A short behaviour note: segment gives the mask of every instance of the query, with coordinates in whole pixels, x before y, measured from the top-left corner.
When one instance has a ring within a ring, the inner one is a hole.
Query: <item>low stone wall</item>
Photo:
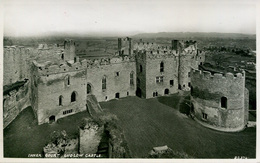
[[[17,116],[22,110],[31,105],[30,96],[30,89],[29,87],[30,83],[28,80],[24,85],[17,89],[15,89],[11,91],[3,97],[3,124],[4,128],[8,126]]]

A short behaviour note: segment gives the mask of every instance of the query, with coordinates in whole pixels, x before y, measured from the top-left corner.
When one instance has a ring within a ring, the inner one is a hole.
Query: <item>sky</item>
[[[212,0],[208,1],[204,0],[133,0],[44,0],[4,0],[4,36],[23,36],[46,35],[52,33],[56,33],[91,34],[118,35],[122,34],[131,35],[139,33],[174,32],[210,32],[233,33],[237,33],[256,34],[256,0]]]

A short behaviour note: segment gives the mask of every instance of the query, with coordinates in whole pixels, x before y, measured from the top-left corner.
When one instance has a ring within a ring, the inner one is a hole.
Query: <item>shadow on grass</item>
[[[190,97],[189,95],[183,96],[182,96],[177,93],[175,94],[174,94],[170,96],[162,96],[157,98],[159,102],[173,108],[177,110],[179,110],[180,113],[188,115],[190,114]]]
[[[161,96],[157,98],[159,102],[163,104],[173,108],[177,110],[178,110],[178,105],[180,101],[181,98],[182,97],[177,94],[172,94],[174,95],[166,96]]]
[[[50,140],[50,134],[54,131],[60,131],[65,130],[67,134],[73,138],[78,136],[78,127],[82,121],[83,118],[89,117],[89,114],[85,111],[68,116],[60,119],[56,122],[51,124],[46,124],[38,125],[32,109],[31,107],[28,107],[22,111],[11,124],[4,129],[4,157],[21,158],[27,158],[29,154],[41,154],[43,148]]]

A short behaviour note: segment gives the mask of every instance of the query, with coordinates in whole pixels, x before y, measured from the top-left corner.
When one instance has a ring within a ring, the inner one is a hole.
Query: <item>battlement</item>
[[[176,50],[172,50],[168,49],[169,50],[163,49],[159,49],[155,50],[140,50],[136,51],[136,54],[137,56],[142,55],[146,55],[146,58],[148,59],[152,59],[167,58],[171,58],[176,57],[179,55],[176,52]]]
[[[216,80],[221,81],[225,82],[223,81],[236,82],[240,82],[245,80],[245,71],[241,72],[243,73],[238,73],[234,74],[229,72],[224,74],[218,73],[214,73],[207,71],[203,71],[195,69],[192,68],[191,75],[192,73],[191,77],[197,78],[201,80]]]
[[[38,49],[44,50],[48,50],[49,48],[47,44],[46,43],[44,44],[40,44],[38,45]]]
[[[131,41],[131,38],[127,37],[123,38],[118,38],[119,41]]]
[[[33,63],[33,64],[36,68],[36,69],[40,76],[41,75],[47,75],[59,73],[63,73],[75,71],[79,71],[88,68],[94,68],[99,67],[105,65],[116,64],[130,62],[134,62],[135,60],[135,58],[134,57],[124,56],[122,57],[105,58],[97,59],[85,59],[80,62],[78,61],[74,63],[69,61],[65,62],[58,63],[54,63],[50,61],[49,61],[42,63],[38,63],[38,62],[34,60]]]
[[[143,50],[153,50],[161,48],[155,43],[145,42],[138,42],[134,44],[133,49],[134,50],[138,50],[136,51]]]
[[[56,63],[54,64],[50,61],[49,61],[42,63],[38,63],[38,62],[34,60],[33,63],[33,64],[36,68],[36,72],[37,71],[39,75],[48,75],[52,74],[63,73],[75,71],[79,71],[84,69],[87,68],[87,62],[83,60],[82,62],[77,62],[73,63],[69,62],[62,62],[58,64]]]
[[[87,63],[87,67],[90,68],[94,68],[99,67],[105,65],[116,64],[130,62],[134,62],[135,60],[135,58],[130,56],[119,56],[117,57],[109,58],[93,59],[89,59],[84,61]]]
[[[29,53],[30,49],[28,48],[23,47],[25,46],[18,46],[15,45],[11,46],[4,46],[4,54],[9,52],[10,53],[16,54],[19,53],[24,53],[22,52],[26,53]]]
[[[75,46],[75,41],[71,39],[65,39],[64,42],[64,49],[69,48],[71,46]]]

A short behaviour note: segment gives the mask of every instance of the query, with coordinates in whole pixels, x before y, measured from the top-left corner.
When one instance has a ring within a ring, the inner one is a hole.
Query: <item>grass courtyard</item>
[[[77,136],[78,132],[78,127],[82,121],[81,120],[85,117],[89,117],[89,115],[86,111],[69,116],[65,118],[59,119],[57,123],[49,124],[37,125],[37,122],[35,118],[31,106],[22,111],[12,123],[4,129],[4,157],[27,158],[29,154],[41,154],[42,150],[46,143],[50,141],[50,134],[54,131],[59,131],[65,130],[68,136]]]
[[[215,131],[204,127],[197,123],[195,121],[183,114],[177,109],[169,106],[179,106],[180,97],[175,95],[170,96],[155,98],[146,100],[135,97],[130,97],[118,100],[114,100],[101,103],[102,108],[116,115],[120,121],[120,125],[124,129],[124,133],[133,157],[138,158],[147,157],[148,153],[153,147],[158,146],[167,145],[174,150],[187,153],[189,155],[196,158],[233,158],[236,156],[245,156],[249,158],[255,158],[256,150],[256,128],[248,128],[241,132],[235,133],[227,133]]]
[[[175,94],[170,96],[154,98],[146,100],[135,97],[129,97],[117,100],[112,100],[108,102],[102,102],[101,105],[104,110],[116,114],[120,122],[119,124],[124,131],[124,134],[133,157],[138,158],[147,157],[149,152],[153,147],[158,146],[167,145],[174,150],[186,153],[195,158],[233,158],[236,156],[245,156],[249,158],[255,158],[256,150],[256,128],[248,128],[241,132],[237,133],[227,133],[215,131],[204,127],[200,125],[184,114],[185,110],[178,109],[179,106],[184,107],[185,99]],[[24,110],[21,113],[8,127],[4,129],[4,157],[27,157],[29,153],[34,154],[41,153],[43,147],[49,140],[49,135],[54,131],[61,130],[65,130],[68,135],[75,136],[82,119],[89,116],[86,111],[60,119],[57,123],[49,124],[45,124],[38,126],[35,119],[31,108],[29,107]]]

